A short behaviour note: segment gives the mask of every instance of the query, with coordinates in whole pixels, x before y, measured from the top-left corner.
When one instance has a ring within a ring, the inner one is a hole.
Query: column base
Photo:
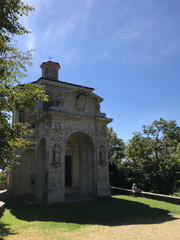
[[[54,188],[52,191],[51,189],[49,193],[48,191],[47,200],[47,204],[55,203],[64,202],[65,202],[65,191],[61,189],[54,190]]]
[[[97,197],[110,197],[111,195],[111,188],[109,183],[98,183],[97,186]]]

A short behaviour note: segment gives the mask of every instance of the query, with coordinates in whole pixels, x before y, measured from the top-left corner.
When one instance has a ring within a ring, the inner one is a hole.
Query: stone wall
[[[2,217],[5,210],[5,203],[1,201],[0,202],[0,219]]]
[[[162,201],[163,201],[175,204],[180,205],[180,198],[166,195],[152,193],[146,192],[139,192],[141,193],[136,193],[136,196],[145,197],[151,199]],[[114,193],[125,195],[132,195],[132,191],[128,189],[119,188],[115,187],[111,187],[111,191]]]

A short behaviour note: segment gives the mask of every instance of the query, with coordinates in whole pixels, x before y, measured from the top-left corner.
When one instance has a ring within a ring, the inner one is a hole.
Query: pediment
[[[99,101],[97,102],[102,102],[103,100],[104,99],[99,96],[95,94],[91,91],[88,90],[84,88],[78,89],[80,88],[74,88],[72,89],[66,90],[60,93],[64,94],[69,95],[67,94],[72,94],[74,93],[78,95],[84,93],[88,96],[87,97],[89,96],[94,99],[96,99]]]
[[[52,138],[53,141],[58,141],[58,142],[63,140],[62,137],[61,137],[58,135],[54,135]]]
[[[92,92],[95,89],[91,88],[82,86],[69,83],[58,81],[54,81],[49,79],[41,78],[36,81],[32,83],[37,83],[41,85],[44,85],[46,89],[53,89],[57,92],[55,93],[58,94],[67,95],[72,94],[77,92],[77,94],[81,93],[85,93],[88,97],[88,95],[92,98],[93,98],[97,99],[97,103],[98,101],[99,103],[103,101],[103,100],[104,99]]]

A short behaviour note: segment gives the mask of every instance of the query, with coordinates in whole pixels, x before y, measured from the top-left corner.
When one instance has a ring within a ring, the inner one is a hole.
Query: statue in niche
[[[55,129],[58,133],[59,129],[59,123],[56,123],[55,125]]]
[[[55,143],[54,147],[53,148],[53,164],[56,165],[56,164],[60,164],[60,155],[61,151],[60,147],[58,143]]]
[[[99,150],[99,165],[104,166],[107,164],[106,159],[106,150],[104,146],[101,146]]]
[[[87,98],[85,93],[82,93],[77,96],[77,97],[75,106],[78,111],[84,111],[86,104]]]

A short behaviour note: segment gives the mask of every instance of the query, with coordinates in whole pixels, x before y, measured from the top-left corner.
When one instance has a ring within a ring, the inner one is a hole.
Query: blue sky
[[[113,122],[108,125],[126,142],[133,136],[131,132],[136,132],[141,131],[143,125],[150,125],[155,119],[163,118],[168,121],[175,120],[180,126],[180,83],[179,79],[180,75],[180,0],[174,0],[67,0],[24,0],[24,2],[35,7],[36,11],[30,13],[30,17],[24,17],[20,20],[26,28],[31,31],[30,35],[19,36],[17,45],[23,50],[32,48],[36,50],[34,54],[34,68],[29,69],[27,78],[23,79],[22,82],[31,82],[37,80],[41,75],[40,63],[50,60],[47,58],[51,55],[52,61],[59,62],[61,66],[59,74],[59,80],[72,83],[95,88],[94,93],[105,99],[101,104],[101,111],[106,113],[107,117],[113,118]]]

